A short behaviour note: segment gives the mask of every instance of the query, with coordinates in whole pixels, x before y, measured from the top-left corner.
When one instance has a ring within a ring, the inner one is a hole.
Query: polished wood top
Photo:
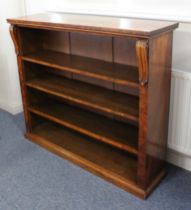
[[[143,37],[147,37],[151,36],[167,31],[172,30],[178,27],[178,23],[173,22],[161,21],[148,20],[136,19],[124,18],[112,17],[89,15],[85,15],[53,13],[43,13],[45,14],[40,14],[25,16],[17,18],[9,19],[7,20],[10,24],[38,28],[42,28],[77,31],[94,32],[105,34],[111,34],[133,36]]]

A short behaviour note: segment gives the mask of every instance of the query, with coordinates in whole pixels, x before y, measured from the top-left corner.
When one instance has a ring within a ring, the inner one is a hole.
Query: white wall
[[[1,2],[0,13],[0,108],[2,108],[14,114],[21,110],[21,104],[20,89],[18,79],[18,74],[17,67],[16,58],[12,41],[10,37],[9,30],[9,26],[6,22],[6,18],[21,15],[23,15],[24,10],[22,5],[23,5],[21,0],[7,0]]]
[[[98,13],[116,15],[142,17],[140,18],[151,16],[156,18],[165,19],[168,17],[168,19],[182,20],[187,21],[191,20],[190,5],[191,5],[190,0],[154,0],[156,1],[150,0],[98,0],[94,1],[86,0],[55,0],[54,5],[48,4],[52,6],[51,10],[55,8],[56,10],[65,11],[71,10],[79,12],[80,11],[91,13]]]
[[[191,17],[190,8],[191,4],[190,0],[154,0],[156,1],[150,0],[98,0],[94,1],[88,0],[41,0],[42,1],[34,0],[23,0],[26,2],[26,6],[28,10],[28,13],[31,13],[39,11],[43,11],[44,9],[69,12],[70,11],[77,12],[101,14],[107,14],[123,16],[129,16],[142,17],[140,18],[147,17],[152,17],[160,19],[171,19],[182,21],[191,21]]]

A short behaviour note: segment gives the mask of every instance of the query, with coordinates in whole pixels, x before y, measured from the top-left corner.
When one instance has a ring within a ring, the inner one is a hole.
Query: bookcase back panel
[[[42,37],[43,49],[46,50],[58,51],[59,52],[68,53],[66,54],[70,53],[70,49],[69,34],[68,32],[60,31],[54,31],[46,30],[48,31],[43,30],[42,33]]]
[[[42,49],[43,45],[42,40],[42,35],[41,37],[42,31],[43,30],[33,29],[23,28],[19,28],[20,41],[20,45],[22,54],[23,55],[31,53],[36,52]]]
[[[83,33],[71,33],[71,54],[78,55],[86,57],[89,57],[106,61],[112,62],[112,37],[106,36],[91,35]]]
[[[136,41],[139,39],[135,38],[131,38],[127,37],[128,38],[115,37],[114,40],[114,44],[113,48],[114,52],[114,62],[128,65],[133,66],[138,66],[136,52]]]
[[[135,38],[124,38],[91,34],[74,32],[56,31],[35,29],[21,28],[20,29],[22,52],[24,55],[42,50],[47,50],[60,52],[64,53],[92,58],[110,62],[118,63],[133,66],[138,66],[137,61],[135,48],[137,39]]]
[[[68,32],[58,31],[44,30],[36,29],[20,28],[20,30],[22,51],[23,55],[39,51],[40,50],[49,50],[61,52],[65,53],[69,53],[70,52],[69,41],[69,36]]]

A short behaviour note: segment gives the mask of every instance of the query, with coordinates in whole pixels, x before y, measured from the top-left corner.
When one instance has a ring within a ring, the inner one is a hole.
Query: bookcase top
[[[106,34],[134,36],[139,37],[143,37],[147,38],[167,31],[173,30],[178,27],[178,23],[174,22],[162,21],[151,20],[135,19],[130,18],[110,17],[106,16],[86,15],[77,14],[59,13],[43,13],[41,14],[31,15],[15,18],[11,18],[6,20],[13,25],[23,26],[26,27],[39,28],[64,30],[86,32],[90,32]]]

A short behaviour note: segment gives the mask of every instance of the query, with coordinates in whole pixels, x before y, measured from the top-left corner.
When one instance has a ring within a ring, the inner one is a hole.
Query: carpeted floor
[[[191,172],[189,172],[173,166],[169,166],[169,174],[165,179],[149,198],[145,201],[139,199],[130,194],[76,166],[66,161],[30,142],[24,139],[23,135],[24,131],[24,124],[22,114],[14,116],[0,110],[0,210],[191,210]]]

